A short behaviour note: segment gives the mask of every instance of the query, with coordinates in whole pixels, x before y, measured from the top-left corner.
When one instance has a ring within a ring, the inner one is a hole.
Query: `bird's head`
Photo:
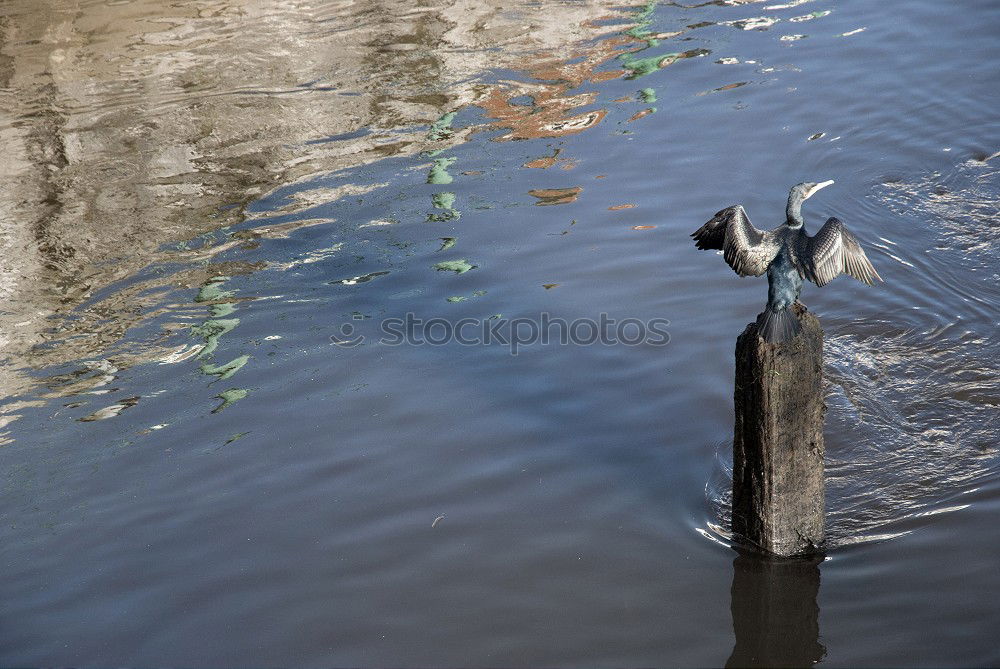
[[[794,198],[803,201],[809,198],[821,189],[834,183],[833,179],[817,183],[807,182],[795,185],[791,190],[790,199]]]
[[[792,187],[790,191],[786,208],[786,217],[788,226],[799,227],[803,225],[801,213],[801,206],[802,202],[810,197],[821,189],[835,182],[832,180],[817,183],[809,182],[801,183]]]

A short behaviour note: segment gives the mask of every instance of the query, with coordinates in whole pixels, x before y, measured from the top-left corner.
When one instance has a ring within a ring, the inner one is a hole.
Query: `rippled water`
[[[150,2],[88,2],[75,9],[25,0],[0,7],[5,199],[0,227],[4,404],[0,405],[0,560],[0,660],[3,664],[532,666],[747,665],[995,665],[1000,498],[998,320],[999,8],[994,2],[729,2],[620,6],[595,3],[429,4],[200,1],[179,9]],[[837,182],[805,204],[807,227],[836,214],[859,236],[885,282],[871,289],[845,278],[802,295],[826,328],[829,547],[824,561],[767,562],[734,553],[727,540],[734,342],[767,298],[763,281],[738,279],[716,255],[696,251],[687,234],[722,207],[740,201],[760,228],[779,223],[789,185],[827,179]],[[497,326],[544,315],[557,319],[668,319],[666,346],[527,344],[512,356],[508,344],[389,345],[379,341],[386,318]]]

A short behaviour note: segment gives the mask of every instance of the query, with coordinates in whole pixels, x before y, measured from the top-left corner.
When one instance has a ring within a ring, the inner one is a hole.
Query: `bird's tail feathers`
[[[756,322],[759,336],[769,343],[779,343],[791,340],[798,334],[801,328],[798,318],[789,308],[774,310],[769,306],[758,316]]]

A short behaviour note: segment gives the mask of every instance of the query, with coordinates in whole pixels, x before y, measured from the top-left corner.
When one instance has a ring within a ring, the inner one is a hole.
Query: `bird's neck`
[[[786,207],[786,223],[789,227],[796,228],[801,228],[804,222],[801,213],[801,207],[802,201],[800,198],[790,197]]]

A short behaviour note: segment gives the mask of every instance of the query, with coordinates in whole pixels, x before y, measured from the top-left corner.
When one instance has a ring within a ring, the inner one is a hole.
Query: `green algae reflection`
[[[428,221],[443,221],[456,220],[461,217],[461,213],[454,208],[456,197],[455,193],[449,192],[434,193],[431,197],[433,207],[443,213],[435,213],[428,216]]]
[[[441,221],[456,220],[460,218],[460,212],[454,208],[456,197],[453,192],[440,192],[432,195],[432,206],[443,213],[429,214],[428,220],[435,221]],[[434,160],[427,177],[427,184],[446,185],[453,182],[453,177],[447,170],[457,159],[456,157],[441,157]]]
[[[455,193],[449,192],[443,192],[432,195],[432,203],[435,208],[442,209],[452,209],[456,198]]]
[[[432,124],[430,129],[427,135],[427,139],[431,141],[436,141],[449,138],[453,133],[451,126],[457,113],[455,110],[444,114]]]
[[[201,373],[211,376],[217,376],[219,380],[228,379],[243,367],[249,360],[250,356],[245,354],[234,358],[228,362],[220,364],[208,362],[218,347],[220,339],[240,324],[240,318],[224,318],[236,312],[236,301],[225,301],[234,296],[236,292],[225,289],[225,283],[231,279],[227,276],[214,276],[202,285],[195,299],[195,303],[215,302],[208,306],[209,318],[197,325],[191,327],[192,334],[203,339],[205,343],[195,358],[202,361],[200,368]],[[247,391],[242,389],[231,389],[216,396],[224,401],[213,413],[221,410],[246,396]]]
[[[628,30],[624,31],[624,34],[639,40],[647,41],[649,46],[654,46],[659,42],[651,37],[653,33],[649,28],[653,22],[653,17],[658,0],[649,0],[637,13],[635,17],[636,23],[633,27]]]
[[[427,178],[427,183],[438,185],[448,184],[452,183],[453,178],[447,170],[457,159],[456,157],[445,157],[441,158],[436,158],[434,161]]]
[[[203,338],[205,342],[204,346],[196,357],[199,359],[204,359],[211,355],[217,348],[219,338],[233,329],[240,323],[240,318],[233,318],[229,319],[210,319],[198,325],[193,326],[191,330],[193,334]]]
[[[469,298],[466,296],[458,295],[460,296],[453,296],[446,298],[447,302],[452,303],[457,303],[467,301]],[[481,297],[487,294],[487,290],[477,290],[472,293],[472,297]]]
[[[224,302],[220,303],[209,305],[209,313],[212,318],[222,318],[231,314],[236,311],[236,305],[231,302]]]
[[[216,408],[212,410],[212,413],[217,413],[227,408],[247,396],[249,392],[247,389],[239,388],[232,388],[215,395],[216,398],[223,400]]]
[[[204,374],[218,376],[219,380],[228,379],[243,367],[249,361],[249,355],[243,355],[235,358],[227,363],[219,365],[214,365],[206,363],[202,364],[200,369]]]
[[[456,259],[458,260],[445,261],[437,263],[432,267],[438,271],[449,271],[461,274],[476,268],[478,267],[470,263],[465,259]]]
[[[619,57],[622,66],[631,72],[625,79],[636,79],[668,66],[679,59],[703,55],[710,52],[706,49],[695,49],[684,52],[673,52],[639,58],[635,54],[658,46],[660,42],[656,35],[650,28],[653,22],[655,9],[658,3],[652,0],[636,13],[636,25],[622,33],[646,44],[635,51],[623,53]]]
[[[234,296],[233,292],[224,290],[222,286],[232,277],[219,275],[211,278],[201,287],[195,299],[195,303],[200,303],[221,300]]]

